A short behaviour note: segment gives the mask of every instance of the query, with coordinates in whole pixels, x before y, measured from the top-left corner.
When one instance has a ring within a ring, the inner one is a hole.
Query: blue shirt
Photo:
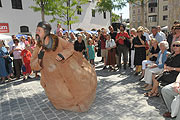
[[[160,33],[158,33],[154,36],[155,35],[151,34],[150,37],[155,38],[158,42],[159,44],[162,40],[163,42],[163,38]]]

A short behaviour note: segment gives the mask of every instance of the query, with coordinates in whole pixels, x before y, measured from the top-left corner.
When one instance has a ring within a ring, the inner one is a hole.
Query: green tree
[[[127,1],[125,0],[101,0],[98,2],[97,3],[96,7],[98,12],[103,13],[101,12],[105,12],[105,11],[110,13],[110,21],[112,24],[112,10],[115,9],[113,10],[118,9],[118,10],[122,9],[122,7],[126,6]]]
[[[77,10],[82,11],[81,7],[78,6],[80,6],[87,3],[89,1],[87,0],[34,0],[38,6],[31,6],[31,7],[35,12],[37,11],[41,11],[42,20],[44,21],[44,15],[48,15],[52,16],[52,19],[49,21],[52,22],[57,21],[59,23],[63,23],[63,24],[68,26],[68,30],[70,29],[70,25],[75,23],[78,22],[78,17],[74,15]]]
[[[112,24],[114,22],[118,22],[120,20],[120,16],[114,13],[112,13]]]

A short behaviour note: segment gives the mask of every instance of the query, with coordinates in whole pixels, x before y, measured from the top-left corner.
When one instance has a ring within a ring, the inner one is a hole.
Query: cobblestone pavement
[[[68,111],[60,110],[56,110],[52,105],[47,98],[43,89],[40,85],[40,81],[36,79],[27,80],[26,82],[19,81],[15,81],[1,85],[0,86],[0,120],[135,120],[133,119],[140,120],[171,120],[169,119],[162,118],[162,114],[167,110],[163,102],[161,97],[152,98],[148,98],[143,96],[144,91],[140,88],[141,82],[137,81],[139,77],[135,77],[130,69],[115,72],[111,72],[107,70],[102,70],[102,63],[96,64],[96,68],[98,79],[98,83],[96,99],[88,112],[81,113],[77,113]]]

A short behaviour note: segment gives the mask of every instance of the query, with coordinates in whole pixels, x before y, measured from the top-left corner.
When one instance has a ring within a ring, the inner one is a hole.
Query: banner
[[[8,23],[0,23],[0,33],[9,33],[9,27]]]

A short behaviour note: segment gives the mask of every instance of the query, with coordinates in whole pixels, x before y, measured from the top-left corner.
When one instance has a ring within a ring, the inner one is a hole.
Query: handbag
[[[149,49],[149,45],[147,41],[145,43],[145,49],[148,50]]]
[[[131,47],[131,43],[129,39],[127,38],[125,38],[124,43],[129,49]]]
[[[180,102],[180,95],[179,95],[175,96],[175,97],[171,104],[171,117],[173,117],[177,116],[179,110]]]
[[[164,82],[168,84],[175,82],[177,75],[176,77],[176,73],[173,72],[175,71],[167,71],[163,72],[159,74],[158,75],[155,79],[157,79],[158,82],[161,82],[159,81]]]

